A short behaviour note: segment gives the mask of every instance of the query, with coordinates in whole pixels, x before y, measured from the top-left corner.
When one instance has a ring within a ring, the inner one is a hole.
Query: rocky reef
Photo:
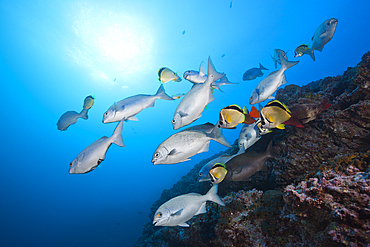
[[[357,66],[347,69],[342,76],[330,77],[310,83],[304,86],[289,85],[277,92],[276,98],[290,107],[295,104],[320,103],[326,99],[332,104],[330,108],[318,114],[314,120],[299,128],[287,125],[285,130],[274,129],[273,133],[264,136],[247,151],[263,152],[271,140],[274,150],[281,158],[267,160],[269,172],[259,172],[253,175],[249,182],[222,182],[219,186],[219,194],[225,203],[224,208],[212,202],[207,204],[207,213],[196,216],[189,221],[190,228],[176,227],[156,227],[152,225],[153,214],[160,205],[173,197],[192,192],[204,194],[209,190],[209,183],[199,183],[197,179],[200,168],[210,160],[222,154],[222,152],[199,163],[169,190],[164,190],[159,200],[152,205],[149,222],[144,226],[142,237],[136,242],[135,246],[289,246],[370,246],[370,78],[370,52],[367,52]],[[225,153],[232,154],[237,152],[237,142]]]

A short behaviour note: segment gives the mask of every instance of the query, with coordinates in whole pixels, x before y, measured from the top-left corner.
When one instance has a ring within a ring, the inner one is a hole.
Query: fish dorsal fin
[[[199,76],[203,77],[204,75],[205,77],[205,72],[206,70],[205,69],[204,62],[202,61],[199,68]]]
[[[224,163],[215,163],[212,168],[213,170],[213,168],[222,167],[226,169],[226,167]]]
[[[280,108],[283,109],[283,110],[288,112],[291,113],[289,109],[287,108],[285,104],[277,100],[274,100],[270,102],[265,106],[272,107],[270,106],[275,106]]]
[[[178,112],[181,117],[189,116],[188,115],[188,113],[185,113],[181,111]]]
[[[174,217],[180,216],[183,210],[184,209],[181,209],[176,212],[172,214],[170,215],[172,216],[176,216]]]

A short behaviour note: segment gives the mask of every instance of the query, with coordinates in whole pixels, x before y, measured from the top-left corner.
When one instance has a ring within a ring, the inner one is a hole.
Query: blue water
[[[189,161],[174,165],[152,165],[151,158],[157,146],[174,132],[171,122],[175,110],[180,100],[172,101],[157,100],[154,108],[145,109],[137,115],[139,122],[128,121],[124,123],[123,137],[126,147],[111,146],[102,165],[88,174],[72,175],[68,173],[69,163],[87,146],[104,135],[111,136],[116,124],[102,124],[102,115],[114,102],[135,94],[154,94],[159,86],[157,70],[165,65],[181,75],[187,70],[197,70],[201,61],[206,61],[209,55],[217,70],[225,73],[230,81],[240,84],[222,86],[223,93],[216,90],[214,94],[216,100],[210,103],[200,119],[191,125],[209,122],[216,123],[220,109],[231,104],[247,105],[250,93],[262,78],[243,82],[242,75],[247,69],[258,66],[259,62],[270,70],[265,75],[275,70],[270,56],[275,48],[288,50],[288,60],[300,60],[298,65],[286,71],[288,84],[304,85],[318,79],[342,74],[348,66],[355,66],[369,49],[370,40],[368,12],[370,1],[305,1],[240,1],[166,1],[16,1],[1,0],[0,5],[0,46],[1,118],[0,237],[0,246],[132,246],[141,234],[143,225],[148,221],[150,207],[164,189],[168,188],[191,169],[197,162],[227,148],[212,141],[209,152],[196,155]],[[302,43],[309,43],[317,27],[328,18],[338,18],[338,26],[333,38],[321,52],[315,51],[316,61],[307,56],[293,59],[294,49]],[[67,110],[81,111],[85,96],[92,94],[96,96],[95,105],[89,110],[89,120],[80,120],[63,132],[57,130],[56,124],[60,116]],[[186,93],[192,85],[184,79],[181,83],[169,82],[164,85],[168,94]],[[224,130],[224,134],[231,144],[238,137],[240,126],[235,130]]]

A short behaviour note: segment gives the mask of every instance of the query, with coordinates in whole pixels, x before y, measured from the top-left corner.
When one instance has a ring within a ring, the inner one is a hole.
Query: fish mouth
[[[157,221],[153,221],[153,225],[156,226],[156,224],[159,222]]]

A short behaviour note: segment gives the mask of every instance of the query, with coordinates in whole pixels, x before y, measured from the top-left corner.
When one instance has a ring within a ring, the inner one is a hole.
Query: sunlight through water
[[[89,69],[94,80],[97,80],[106,83],[117,84],[115,78],[126,80],[134,74],[147,69],[150,65],[151,55],[151,51],[153,40],[148,28],[143,24],[141,20],[131,15],[126,14],[121,11],[113,11],[109,10],[102,5],[94,5],[86,3],[80,3],[73,6],[72,25],[72,29],[74,37],[73,42],[67,49],[68,54],[73,58],[74,62]]]

